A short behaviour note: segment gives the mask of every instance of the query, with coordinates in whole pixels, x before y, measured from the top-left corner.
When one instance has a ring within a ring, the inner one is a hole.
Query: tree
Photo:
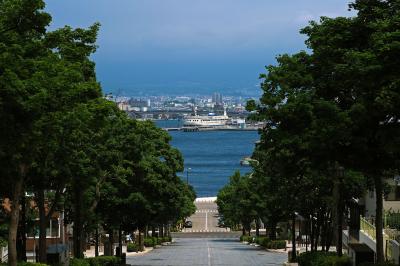
[[[252,201],[252,192],[251,179],[249,175],[243,176],[237,171],[234,175],[230,177],[230,182],[218,192],[217,198],[217,202],[219,213],[223,216],[225,224],[231,227],[235,227],[236,225],[241,224],[242,226],[243,234],[244,236],[246,229],[250,235],[251,226],[251,222],[259,218],[255,209],[254,203],[256,203]]]
[[[396,103],[399,98],[399,68],[398,64],[399,42],[397,22],[399,17],[399,1],[386,1],[373,0],[369,1],[356,1],[349,6],[359,13],[353,18],[341,18],[331,19],[322,17],[320,23],[314,22],[302,32],[308,35],[307,45],[312,49],[315,65],[315,78],[319,85],[316,91],[317,96],[336,103],[339,108],[348,114],[351,122],[349,142],[342,146],[352,158],[341,163],[346,167],[358,170],[373,181],[376,194],[376,223],[377,257],[378,262],[383,262],[384,258],[383,251],[382,220],[383,200],[383,179],[387,177],[389,172],[398,171],[399,145],[399,107]]]
[[[0,176],[8,180],[3,183],[9,182],[9,188],[7,195],[11,198],[12,206],[9,229],[9,264],[15,266],[17,262],[16,242],[17,228],[19,217],[19,201],[22,194],[26,177],[34,152],[30,146],[33,123],[40,112],[34,101],[33,95],[39,93],[40,88],[35,86],[34,78],[37,72],[36,67],[41,64],[40,60],[43,56],[42,43],[46,27],[50,21],[50,17],[47,13],[43,12],[44,4],[42,0],[24,1],[5,0],[0,2],[0,10],[2,15],[0,19],[0,55],[2,59],[0,63],[0,127],[8,130],[2,130],[0,134],[0,154],[4,173]]]

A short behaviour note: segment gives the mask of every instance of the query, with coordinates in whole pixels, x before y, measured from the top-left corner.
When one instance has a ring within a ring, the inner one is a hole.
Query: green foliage
[[[166,236],[163,238],[163,242],[172,242],[172,237],[170,236]]]
[[[367,262],[359,264],[359,266],[395,266],[397,265],[391,262],[375,263],[370,263]]]
[[[259,245],[264,246],[262,247],[267,247],[268,244],[271,240],[267,237],[259,237]]]
[[[256,100],[251,99],[253,100],[248,100],[246,104],[246,110],[250,112],[258,110],[257,109],[257,105],[255,101]]]
[[[155,247],[153,246],[157,245],[157,238],[145,238],[144,241],[144,246],[147,247]]]
[[[8,242],[7,239],[1,238],[0,236],[0,247],[6,247]]]
[[[265,241],[262,246],[263,246],[268,249],[282,249],[286,248],[286,241],[284,240],[273,240],[271,241]]]
[[[87,259],[83,259],[71,258],[70,261],[70,266],[90,266],[90,264],[88,260]]]
[[[253,243],[255,241],[255,237],[251,236],[244,235],[243,237],[243,234],[240,238],[240,241],[244,242]]]
[[[88,262],[89,262],[90,266],[120,266],[121,262],[119,257],[113,256],[101,256],[97,257],[89,258],[84,259]]]
[[[138,247],[136,243],[128,243],[127,246],[127,252],[136,252],[138,251]]]
[[[51,16],[44,11],[45,3],[41,0],[6,0],[0,2],[0,129],[0,155],[0,198],[14,196],[17,200],[24,192],[16,188],[23,187],[35,192],[39,206],[44,208],[45,200],[50,212],[40,212],[45,220],[61,207],[65,207],[65,222],[74,222],[74,253],[77,258],[83,257],[80,239],[87,233],[91,233],[101,223],[106,230],[122,228],[126,232],[152,224],[175,223],[195,212],[194,200],[196,196],[194,190],[180,179],[176,173],[183,170],[183,158],[179,151],[170,145],[171,136],[150,122],[135,121],[119,110],[114,102],[103,99],[100,84],[96,81],[95,65],[90,57],[97,50],[96,40],[100,25],[95,24],[86,29],[74,29],[68,26],[52,31],[46,29],[51,21]],[[13,265],[16,261],[15,244],[10,242],[10,260]],[[10,215],[17,218],[19,208],[15,208],[16,215]],[[12,228],[17,228],[15,219]]]
[[[230,227],[234,227],[240,223],[246,230],[250,230],[250,224],[254,219],[258,217],[256,207],[255,208],[253,197],[258,195],[253,192],[253,187],[252,179],[248,176],[241,176],[239,172],[235,172],[235,174],[230,177],[229,183],[218,192],[216,204],[217,203],[219,212],[223,217],[225,224]]]
[[[343,255],[342,257],[339,257],[333,252],[313,251],[315,252],[308,252],[302,253],[298,256],[297,260],[299,264],[299,266],[351,266],[352,264],[351,259],[347,256]]]

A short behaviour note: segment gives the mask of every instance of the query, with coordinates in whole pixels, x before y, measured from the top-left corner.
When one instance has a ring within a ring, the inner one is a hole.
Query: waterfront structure
[[[204,116],[197,115],[197,110],[195,106],[194,111],[194,115],[192,115],[184,117],[183,122],[184,127],[219,127],[227,125],[230,120],[231,119],[227,116],[226,109],[225,107],[224,109],[224,114],[222,115],[216,115],[213,113],[208,114],[210,115],[202,115]]]

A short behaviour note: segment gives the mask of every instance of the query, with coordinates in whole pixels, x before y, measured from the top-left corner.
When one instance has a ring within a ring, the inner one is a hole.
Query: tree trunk
[[[152,226],[151,229],[152,234],[151,235],[153,238],[156,234],[156,231],[154,226]]]
[[[48,222],[45,209],[45,200],[44,189],[39,189],[36,196],[39,212],[39,262],[43,263],[45,264],[47,259],[46,256],[46,233]]]
[[[315,250],[318,250],[319,239],[321,226],[320,223],[320,219],[321,219],[318,214],[317,222],[316,220],[315,234],[314,235],[315,239],[314,246]]]
[[[268,236],[271,241],[272,240],[276,240],[276,224],[278,224],[274,221],[270,222],[269,221]]]
[[[142,243],[141,233],[141,229],[139,227],[138,231],[139,235],[139,244],[138,242],[139,246],[139,251],[144,251],[144,245],[143,244],[145,243]]]
[[[294,262],[296,261],[297,254],[296,253],[296,222],[296,216],[297,215],[293,214],[292,221],[292,256],[291,261]]]
[[[258,218],[255,220],[256,228],[256,236],[259,237],[260,233],[259,232],[260,226],[260,222]]]
[[[75,183],[74,194],[74,200],[75,202],[73,203],[75,207],[74,210],[74,218],[73,223],[74,221],[73,230],[73,243],[74,257],[77,258],[84,258],[83,253],[82,240],[83,236],[82,205],[81,207],[82,199],[82,191],[80,187],[76,184]]]
[[[159,228],[160,228],[160,237],[163,238],[164,236],[164,227],[162,223]]]
[[[122,231],[121,226],[119,226],[119,230],[118,235],[119,239],[118,237],[119,250],[119,254],[117,254],[120,258],[122,255]]]
[[[13,187],[11,203],[12,203],[11,209],[9,226],[8,235],[8,266],[17,266],[17,251],[16,247],[17,241],[17,235],[19,219],[20,205],[20,196],[21,196],[26,172],[27,168],[24,164],[20,166],[20,171],[19,175],[16,179]]]
[[[95,257],[98,257],[99,255],[99,235],[98,224],[96,225],[95,238]]]
[[[113,230],[111,229],[109,233],[109,245],[110,249],[109,252],[110,256],[114,256],[114,246],[113,248],[114,241]]]
[[[321,249],[322,251],[326,251],[326,244],[327,230],[327,226],[326,217],[325,213],[321,213],[322,222],[321,229]]]
[[[337,215],[337,239],[336,248],[338,256],[342,256],[343,254],[343,250],[342,252],[343,246],[343,222],[344,208],[342,191],[343,189],[343,181],[344,180],[340,179],[338,195]]]
[[[312,214],[310,217],[310,240],[309,238],[310,243],[310,247],[311,251],[312,251],[316,250],[314,249],[314,245],[315,229],[315,224]]]
[[[327,226],[328,230],[327,237],[327,250],[328,252],[332,243],[333,233],[334,235],[334,229],[332,223],[332,212],[329,212],[327,218]]]
[[[26,198],[24,194],[24,193],[22,193],[21,200],[21,208],[20,219],[18,229],[18,243],[17,247],[18,261],[27,261],[26,252]],[[23,191],[24,192],[24,188]]]
[[[242,225],[242,236],[245,236],[246,235],[246,231],[244,225]]]
[[[376,219],[375,223],[376,229],[376,249],[377,263],[383,263],[384,261],[383,244],[383,189],[382,180],[380,176],[375,176],[374,178],[376,194]]]

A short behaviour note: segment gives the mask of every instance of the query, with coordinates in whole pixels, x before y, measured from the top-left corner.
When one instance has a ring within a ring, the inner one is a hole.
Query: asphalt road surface
[[[214,201],[204,201],[202,202],[195,202],[196,208],[196,212],[190,217],[186,220],[192,221],[192,228],[186,228],[181,231],[187,233],[208,232],[229,232],[229,228],[218,227],[218,217],[219,217],[217,205]]]
[[[282,265],[287,259],[287,253],[282,253],[268,252],[256,247],[240,243],[237,239],[209,238],[178,238],[170,245],[161,247],[141,256],[127,257],[127,264],[145,266],[196,266],[249,266]]]

